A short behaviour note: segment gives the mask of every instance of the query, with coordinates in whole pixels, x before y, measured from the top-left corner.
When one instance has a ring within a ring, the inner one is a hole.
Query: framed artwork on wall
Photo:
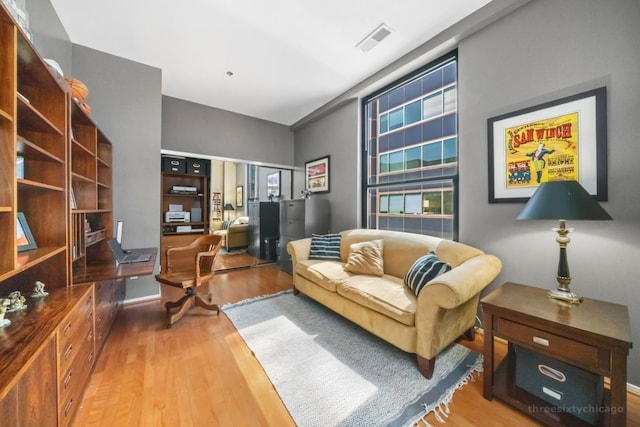
[[[599,201],[607,201],[606,116],[606,87],[596,89],[523,109],[488,119],[489,187],[489,202],[525,202],[542,182],[554,180],[576,180]]]
[[[243,186],[241,185],[236,187],[236,207],[243,207]]]
[[[18,212],[17,221],[17,251],[20,252],[37,248],[37,246],[34,238],[29,227],[25,216],[23,212]]]
[[[330,156],[326,156],[321,158],[314,160],[305,163],[305,184],[306,190],[312,193],[326,193],[330,191]]]
[[[277,171],[267,175],[267,197],[280,197],[280,179],[281,171]]]

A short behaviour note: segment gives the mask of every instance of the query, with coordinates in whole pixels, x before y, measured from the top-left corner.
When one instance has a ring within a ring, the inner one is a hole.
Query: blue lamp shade
[[[593,197],[576,181],[549,181],[541,184],[518,215],[517,219],[522,220],[542,220],[546,219],[551,220],[567,219],[576,220],[611,220],[612,218]]]

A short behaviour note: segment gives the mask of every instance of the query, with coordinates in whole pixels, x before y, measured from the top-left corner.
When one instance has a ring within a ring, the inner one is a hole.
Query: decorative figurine
[[[45,285],[44,283],[40,281],[36,281],[35,283],[34,292],[31,296],[33,298],[38,298],[45,297],[49,295],[50,294],[43,289],[45,289]]]
[[[14,312],[22,310],[27,308],[25,301],[26,301],[25,297],[21,295],[20,291],[14,291],[10,293],[8,298],[10,302],[7,312]]]
[[[1,328],[10,324],[12,323],[9,319],[5,319],[4,317],[8,307],[10,305],[10,301],[11,300],[2,298],[1,300],[0,298],[0,328]]]

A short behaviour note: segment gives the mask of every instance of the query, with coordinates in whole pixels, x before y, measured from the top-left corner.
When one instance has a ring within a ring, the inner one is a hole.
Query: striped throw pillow
[[[309,259],[336,260],[340,261],[340,252],[341,234],[330,234],[322,235],[312,234],[311,246],[310,251]]]
[[[417,259],[404,277],[404,283],[412,289],[417,296],[422,288],[429,282],[439,275],[448,271],[451,270],[451,266],[438,258],[433,251]]]

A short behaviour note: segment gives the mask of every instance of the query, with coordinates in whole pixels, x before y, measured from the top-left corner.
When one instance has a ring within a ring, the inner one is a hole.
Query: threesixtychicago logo
[[[574,414],[595,413],[603,414],[604,413],[608,413],[614,415],[623,412],[623,407],[617,407],[604,406],[588,405],[581,406],[577,405],[565,405],[557,407],[544,407],[532,405],[528,405],[528,412],[533,413],[570,413]]]

